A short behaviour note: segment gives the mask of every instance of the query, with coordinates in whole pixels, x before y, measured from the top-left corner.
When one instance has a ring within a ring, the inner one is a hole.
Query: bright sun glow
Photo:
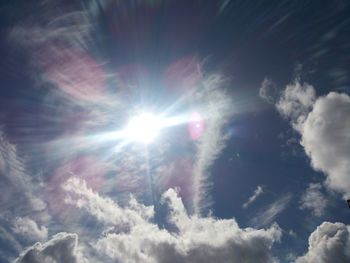
[[[161,120],[156,116],[150,113],[143,113],[139,115],[132,118],[129,122],[125,130],[127,137],[135,141],[141,142],[145,144],[148,144],[154,141],[154,140],[158,135],[161,128]]]

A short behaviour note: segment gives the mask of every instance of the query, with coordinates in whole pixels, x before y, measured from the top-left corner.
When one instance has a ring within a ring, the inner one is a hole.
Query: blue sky
[[[261,262],[302,263],[337,262],[350,262],[350,233],[349,210],[346,201],[350,196],[350,99],[349,56],[350,5],[345,1],[234,1],[137,0],[133,1],[18,1],[3,1],[0,6],[0,84],[0,262]]]

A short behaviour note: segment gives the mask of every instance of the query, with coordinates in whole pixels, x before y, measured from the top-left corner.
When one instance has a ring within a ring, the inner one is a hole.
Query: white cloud
[[[300,125],[304,122],[309,112],[312,108],[315,101],[315,97],[316,97],[314,88],[310,85],[306,84],[300,84],[299,82],[295,82],[295,83],[288,85],[282,94],[281,98],[279,100],[276,105],[277,109],[282,115],[282,116],[291,120],[291,123],[296,130],[300,130]]]
[[[246,208],[255,201],[258,197],[264,193],[262,186],[258,185],[256,189],[254,191],[252,196],[250,196],[248,200],[243,204],[243,208]]]
[[[262,99],[271,104],[274,104],[277,98],[278,93],[276,85],[271,79],[265,77],[262,83],[261,82],[261,86],[259,89],[259,95]]]
[[[300,257],[296,260],[296,263],[341,263],[350,262],[350,226],[342,223],[336,223],[324,222],[309,236],[309,247],[307,252],[304,256]]]
[[[43,211],[46,207],[46,203],[36,194],[35,196],[34,192],[37,188],[32,182],[31,177],[26,173],[26,169],[24,161],[18,154],[16,146],[8,141],[4,133],[0,127],[0,176],[3,178],[0,182],[0,204],[4,213],[7,210],[10,214],[14,214],[18,210],[22,211],[29,208],[33,211]],[[19,203],[14,210],[13,203],[15,200]]]
[[[62,232],[57,234],[49,241],[43,244],[39,242],[34,245],[23,252],[15,261],[15,263],[33,263],[54,262],[77,263],[87,262],[88,261],[82,257],[82,252],[78,246],[78,238],[76,234],[66,233]]]
[[[133,198],[131,198],[127,209],[122,208],[111,199],[102,197],[91,189],[87,187],[86,182],[76,177],[72,177],[63,184],[63,188],[67,193],[66,203],[72,204],[80,208],[84,208],[86,210],[100,221],[109,225],[123,225],[128,226],[137,224],[152,217],[153,215],[153,206],[147,207],[139,203]]]
[[[58,39],[63,39],[69,43],[79,46],[86,47],[90,36],[91,24],[89,20],[89,17],[85,11],[72,10],[71,7],[67,8],[60,4],[60,11],[52,11],[52,4],[48,4],[47,8],[45,8],[45,12],[42,12],[42,22],[44,21],[47,23],[43,23],[39,26],[35,20],[35,17],[27,18],[25,22],[13,28],[9,35],[9,39],[15,42],[15,43],[31,47],[52,41],[53,42]],[[33,5],[33,8],[38,8],[37,6]]]
[[[280,228],[274,224],[270,228],[257,230],[252,228],[241,229],[233,218],[222,220],[210,217],[189,216],[179,196],[172,188],[163,194],[161,200],[163,206],[167,207],[169,227],[164,229],[160,228],[150,220],[149,213],[153,208],[140,205],[135,199],[124,208],[107,198],[102,197],[95,193],[84,184],[76,179],[70,179],[64,187],[70,196],[70,204],[85,209],[99,220],[103,222],[114,223],[113,227],[109,226],[93,245],[98,252],[114,260],[125,262],[225,262],[273,262],[271,251],[272,245],[279,241],[282,233]],[[129,220],[128,226],[125,228],[125,220]],[[70,183],[73,187],[66,187]],[[107,217],[113,217],[109,221]]]
[[[8,141],[5,135],[1,129],[0,132],[0,172],[2,176],[6,177],[6,179],[10,181],[11,184],[16,185],[22,189],[27,191],[26,186],[30,185],[30,181],[29,177],[25,173],[25,168],[23,162],[18,155],[17,152],[16,146]]]
[[[301,135],[301,143],[306,153],[310,157],[312,167],[316,170],[324,172],[327,175],[326,184],[329,188],[343,194],[345,199],[350,197],[350,182],[349,178],[350,170],[350,97],[345,94],[331,92],[325,96],[319,97],[315,100],[315,92],[312,86],[306,84],[302,85],[296,82],[294,85],[288,85],[277,106],[282,115],[290,119],[293,126]]]
[[[38,241],[45,240],[47,237],[48,231],[46,227],[44,226],[39,227],[36,222],[28,217],[19,217],[17,218],[16,218],[14,223],[13,230],[16,233],[21,235],[27,239],[29,240]]]
[[[321,191],[322,185],[319,183],[310,183],[308,187],[302,196],[300,200],[300,208],[303,209],[307,209],[311,211],[313,215],[318,216],[318,217],[323,215],[326,207],[327,205],[327,200],[324,195]]]
[[[213,74],[202,81],[203,90],[195,94],[195,101],[199,102],[201,106],[205,105],[205,129],[204,133],[197,144],[197,148],[196,159],[193,174],[193,209],[196,213],[200,213],[211,205],[211,200],[207,193],[208,188],[210,185],[208,178],[209,178],[209,169],[215,160],[219,155],[225,146],[225,143],[228,137],[223,131],[223,127],[228,121],[231,114],[230,110],[231,104],[231,98],[223,91],[222,86],[224,83],[222,76]]]
[[[302,144],[308,156],[310,157],[312,166],[317,170],[322,171],[328,175],[326,183],[330,188],[342,193],[350,198],[350,181],[349,179],[350,169],[350,98],[348,95],[331,92],[327,96],[318,98],[314,105],[313,111],[308,116],[303,125],[302,136]]]
[[[292,196],[291,194],[286,194],[264,209],[255,217],[250,221],[251,224],[257,227],[265,226],[269,224],[274,221],[277,216],[283,211],[284,211],[287,206],[291,200]]]

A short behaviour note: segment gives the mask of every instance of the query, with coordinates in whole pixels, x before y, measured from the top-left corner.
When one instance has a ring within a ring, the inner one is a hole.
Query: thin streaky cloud
[[[256,189],[254,191],[252,195],[253,196],[250,196],[248,200],[244,203],[242,207],[245,208],[246,208],[252,204],[252,203],[256,201],[256,199],[264,193],[262,186],[258,185]]]
[[[260,227],[268,225],[274,221],[280,213],[281,213],[286,209],[292,198],[292,195],[293,194],[289,193],[284,195],[268,206],[260,212],[253,218],[250,221],[251,224],[256,227]]]
[[[231,115],[230,109],[231,99],[226,94],[222,87],[225,81],[222,76],[213,74],[203,81],[204,90],[198,95],[201,103],[205,103],[207,108],[206,113],[206,129],[203,135],[200,139],[197,145],[197,152],[195,165],[193,173],[193,210],[196,214],[200,214],[207,208],[211,206],[212,202],[211,198],[208,193],[211,183],[209,169],[221,152],[226,147],[225,143],[229,136],[223,132],[223,127],[228,121]]]

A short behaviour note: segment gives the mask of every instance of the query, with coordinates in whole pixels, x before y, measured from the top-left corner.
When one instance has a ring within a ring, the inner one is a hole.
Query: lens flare
[[[203,135],[205,128],[205,122],[203,117],[198,112],[194,112],[191,116],[190,121],[188,125],[189,134],[193,140],[197,140]]]

